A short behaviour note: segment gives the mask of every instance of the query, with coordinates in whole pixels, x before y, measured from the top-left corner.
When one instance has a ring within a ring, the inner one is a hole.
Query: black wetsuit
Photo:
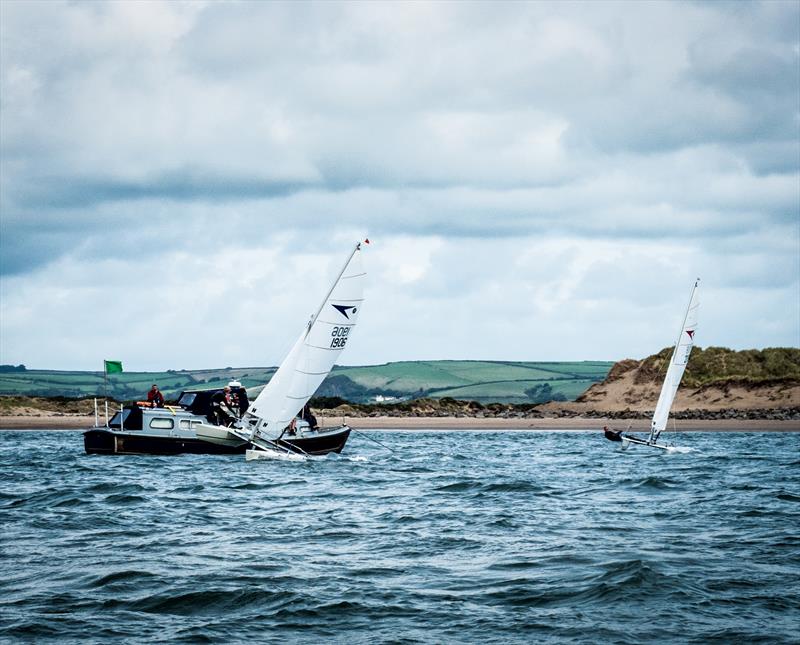
[[[306,421],[311,429],[315,429],[318,428],[317,418],[311,413],[310,409],[306,404],[301,412],[301,418]]]
[[[621,435],[622,431],[616,431],[608,429],[604,429],[604,434],[607,439],[611,441],[615,441],[619,442],[623,441]]]
[[[211,407],[209,420],[215,425],[227,425],[231,420],[230,416],[224,411],[222,406],[225,402],[225,395],[223,391],[218,391],[213,394],[211,398]]]
[[[247,393],[244,387],[240,387],[238,394],[238,404],[240,416],[244,415],[247,410],[249,406],[249,402],[248,398]]]

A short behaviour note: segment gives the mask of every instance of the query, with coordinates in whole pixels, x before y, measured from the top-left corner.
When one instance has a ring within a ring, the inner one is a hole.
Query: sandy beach
[[[624,429],[628,427],[628,421],[592,418],[558,418],[522,419],[455,417],[319,417],[320,424],[324,426],[336,425],[344,421],[357,429],[373,430],[487,430],[572,431],[601,429],[605,425]],[[676,420],[674,430],[688,432],[704,431],[775,432],[800,432],[800,421],[762,420]],[[82,415],[44,415],[40,416],[0,416],[0,430],[72,430],[87,429],[94,424],[94,417]],[[635,420],[631,427],[632,432],[647,430],[650,424],[645,420]]]

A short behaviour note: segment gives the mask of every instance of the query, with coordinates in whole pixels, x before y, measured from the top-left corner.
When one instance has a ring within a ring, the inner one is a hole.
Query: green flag
[[[122,361],[113,361],[105,360],[105,370],[106,374],[119,373],[123,372]]]

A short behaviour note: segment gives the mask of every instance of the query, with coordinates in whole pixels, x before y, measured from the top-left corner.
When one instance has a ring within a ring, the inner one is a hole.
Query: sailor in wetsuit
[[[213,394],[211,398],[211,420],[215,425],[230,426],[236,416],[231,408],[231,387],[225,386],[222,391],[218,391]]]
[[[301,411],[301,418],[308,423],[310,429],[318,429],[318,425],[317,418],[312,413],[308,404],[305,404]]]
[[[240,385],[237,395],[238,409],[240,418],[243,416],[249,407],[249,401],[247,393],[245,387]]]
[[[615,441],[620,442],[622,441],[622,431],[620,430],[617,431],[609,429],[608,425],[603,427],[605,438],[611,441]]]

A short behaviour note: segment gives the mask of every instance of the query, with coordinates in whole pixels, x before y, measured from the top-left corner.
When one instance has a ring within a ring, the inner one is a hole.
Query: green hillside
[[[488,361],[409,361],[370,366],[353,366],[335,367],[318,391],[317,396],[340,397],[353,402],[370,402],[379,396],[403,399],[449,397],[483,402],[534,403],[552,400],[573,400],[593,383],[603,380],[612,366],[612,362],[510,362]],[[118,400],[134,400],[144,398],[152,383],[157,383],[168,398],[174,398],[183,390],[219,387],[234,379],[251,388],[263,385],[274,374],[275,368],[252,367],[199,370],[155,372],[126,372],[110,375],[108,379],[108,395]],[[21,366],[0,366],[0,394],[13,395],[81,397],[103,394],[103,372],[75,372],[25,369]]]
[[[611,362],[561,362],[557,363],[535,362],[455,361],[414,361],[362,367],[336,367],[318,392],[318,396],[337,396],[356,402],[367,401],[378,395],[406,398],[440,398],[447,397],[485,402],[527,403],[555,400],[572,400],[593,383],[603,380],[611,366]]]
[[[153,372],[125,372],[108,375],[107,390],[109,396],[118,400],[132,400],[144,398],[153,383],[157,383],[167,397],[177,396],[183,390],[219,387],[236,378],[248,388],[263,385],[274,372],[275,368],[230,368],[211,370]],[[40,370],[30,370],[9,372],[0,370],[0,394],[13,395],[84,397],[104,394],[103,372],[92,372]]]

